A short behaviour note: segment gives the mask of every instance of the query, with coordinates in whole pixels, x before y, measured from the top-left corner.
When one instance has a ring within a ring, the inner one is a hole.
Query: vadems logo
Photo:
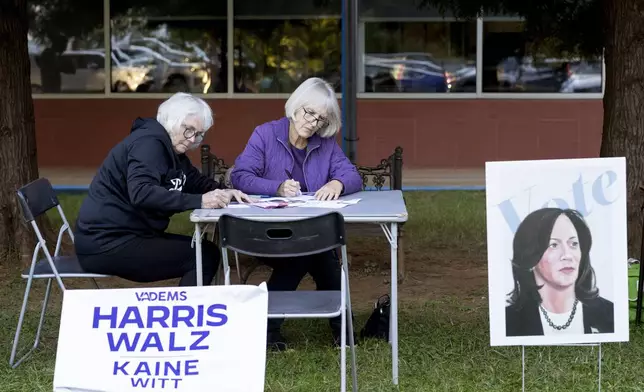
[[[139,292],[135,293],[136,297],[139,302],[146,301],[155,301],[159,302],[176,301],[184,301],[187,299],[187,295],[185,291],[165,291],[155,292],[151,291],[149,292]]]

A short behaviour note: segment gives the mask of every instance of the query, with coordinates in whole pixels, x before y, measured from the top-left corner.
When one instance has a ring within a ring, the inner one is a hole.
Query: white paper
[[[349,204],[339,203],[336,201],[310,201],[312,202],[308,202],[302,207],[309,208],[317,208],[336,209],[343,208],[347,206]]]
[[[309,195],[299,195],[301,196],[287,197],[275,197],[263,198],[257,201],[260,202],[282,202],[280,201],[289,202],[296,202],[301,201],[305,202],[311,200],[315,200],[315,196]]]

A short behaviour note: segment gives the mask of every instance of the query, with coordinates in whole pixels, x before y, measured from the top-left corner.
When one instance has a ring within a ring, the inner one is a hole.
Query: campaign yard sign
[[[245,285],[85,290],[66,290],[64,294],[54,379],[54,392],[88,391],[97,392],[156,391],[180,391],[263,392],[266,360],[266,336],[268,301],[267,286],[263,282],[260,286]]]
[[[605,158],[493,162],[486,162],[487,242],[488,258],[490,341],[491,346],[581,344],[629,341],[626,160],[622,157]]]

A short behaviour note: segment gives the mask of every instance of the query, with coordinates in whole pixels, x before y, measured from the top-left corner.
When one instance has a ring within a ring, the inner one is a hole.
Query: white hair
[[[202,99],[187,93],[180,92],[173,95],[159,106],[156,119],[169,133],[176,132],[177,128],[181,126],[187,117],[192,116],[199,118],[202,122],[203,130],[206,131],[213,125],[213,114],[209,105]]]
[[[314,106],[326,109],[326,114],[329,125],[319,132],[320,136],[326,138],[334,136],[339,130],[341,126],[341,117],[339,105],[333,89],[325,80],[314,77],[306,80],[295,89],[288,99],[285,105],[285,111],[286,117],[292,120],[296,111],[308,105]]]

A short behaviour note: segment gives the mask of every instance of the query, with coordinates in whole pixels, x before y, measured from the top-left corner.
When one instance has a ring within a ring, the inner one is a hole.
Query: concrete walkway
[[[485,185],[485,174],[483,168],[478,169],[474,168],[472,169],[405,169],[403,172],[403,186],[412,188],[419,187],[481,187]],[[56,186],[85,186],[89,185],[95,173],[96,169],[88,168],[46,168],[40,168],[40,176],[48,178]]]

